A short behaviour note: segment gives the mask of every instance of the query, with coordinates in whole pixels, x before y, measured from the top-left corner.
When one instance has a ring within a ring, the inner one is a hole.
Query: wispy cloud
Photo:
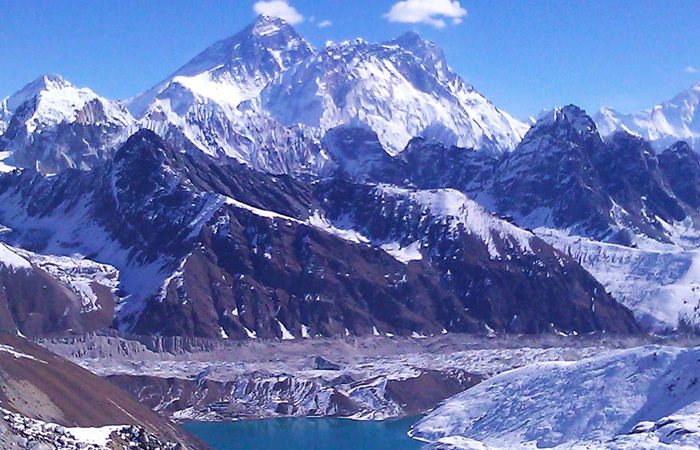
[[[329,20],[324,20],[320,22],[319,22],[317,26],[320,28],[326,28],[331,26],[334,24]]]
[[[685,68],[684,71],[689,74],[696,74],[698,73],[698,69],[692,66],[689,66]]]
[[[422,23],[430,25],[436,28],[443,28],[447,26],[447,20],[456,25],[461,23],[463,19],[467,14],[467,10],[461,6],[460,1],[444,0],[403,0],[394,4],[390,10],[385,16],[390,22],[403,23]]]
[[[281,18],[291,25],[295,25],[304,21],[304,17],[297,10],[284,0],[274,0],[270,1],[258,1],[253,6],[254,11],[258,14],[264,14],[269,16]]]

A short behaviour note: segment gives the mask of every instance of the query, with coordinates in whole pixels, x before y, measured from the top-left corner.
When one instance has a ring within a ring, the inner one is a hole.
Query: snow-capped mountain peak
[[[12,112],[16,110],[20,106],[27,101],[38,96],[41,92],[57,90],[72,87],[72,84],[66,80],[61,76],[57,74],[44,74],[26,85],[21,89],[6,99],[6,103],[7,109]]]
[[[403,150],[411,138],[418,136],[433,138],[446,144],[490,150],[498,153],[514,148],[528,127],[499,110],[452,71],[447,65],[440,49],[411,32],[392,41],[376,44],[358,40],[328,45],[312,57],[284,73],[262,92],[263,107],[284,125],[301,124],[324,131],[355,121],[363,122],[377,133],[381,142],[392,155]]]
[[[25,125],[28,133],[64,122],[71,122],[75,120],[92,121],[108,121],[117,123],[125,126],[131,124],[133,120],[127,111],[120,104],[101,98],[91,90],[87,88],[78,88],[59,75],[53,74],[39,77],[8,98],[5,103],[9,112]],[[85,111],[87,105],[92,106],[92,111]]]
[[[257,36],[266,36],[275,35],[284,32],[295,32],[294,30],[287,22],[280,18],[263,14],[258,16],[254,23],[249,26],[251,33]]]
[[[697,150],[700,148],[700,81],[669,100],[646,110],[630,114],[624,114],[605,106],[596,114],[595,120],[602,135],[607,135],[619,130],[623,130],[649,140],[659,152],[680,140],[684,140]]]
[[[551,110],[545,111],[540,114],[537,121],[532,129],[537,129],[541,127],[555,125],[559,126],[564,125],[572,127],[580,134],[590,133],[596,131],[596,125],[592,118],[582,109],[575,105],[571,104],[563,107],[558,107]]]
[[[133,117],[118,104],[101,99],[89,89],[79,89],[57,76],[42,77],[0,105],[0,130],[6,143],[0,146],[11,152],[34,141],[26,136],[62,123],[115,124],[132,132],[138,127],[152,130],[176,147],[217,157],[231,157],[258,170],[274,173],[328,173],[334,165],[323,136],[329,131],[340,126],[365,128],[376,134],[380,145],[390,157],[401,153],[412,138],[421,137],[446,145],[481,150],[496,155],[513,149],[530,127],[497,108],[485,97],[451,70],[441,49],[412,31],[383,43],[371,43],[361,39],[329,44],[317,51],[284,20],[262,15],[241,31],[208,47],[171,75],[142,94],[127,101],[126,105]],[[18,165],[26,166],[47,158],[35,152],[67,155],[64,150],[47,150],[62,147],[47,136],[41,137],[45,142],[24,155]],[[112,133],[108,142],[87,151],[101,159],[129,137],[123,133]],[[51,162],[52,171],[65,167],[92,166],[77,162],[85,152]],[[21,115],[14,112],[15,107],[22,109]],[[86,147],[94,147],[88,138]]]
[[[282,19],[261,15],[250,25],[231,37],[217,42],[198,55],[176,72],[176,75],[191,75],[200,73],[205,70],[211,70],[222,66],[226,66],[233,71],[251,68],[257,68],[264,72],[268,72],[272,69],[277,70],[284,70],[297,59],[313,52],[313,47],[303,38],[298,34],[296,30]],[[271,62],[275,63],[276,67],[255,66],[266,63],[263,59],[269,55],[275,56]]]
[[[257,169],[278,173],[325,170],[328,160],[322,149],[326,132],[340,126],[368,127],[391,156],[400,153],[412,138],[418,136],[434,139],[444,144],[481,149],[499,154],[515,147],[529,127],[501,111],[450,69],[441,48],[413,33],[407,33],[395,39],[381,43],[371,43],[359,38],[338,43],[330,42],[317,51],[283,20],[261,15],[255,22],[233,36],[213,44],[165,80],[129,102],[128,107],[141,121],[141,125],[185,147],[198,149],[207,154],[232,157]]]
[[[0,151],[8,162],[21,167],[35,167],[46,173],[53,173],[68,167],[87,169],[108,156],[110,150],[127,137],[135,122],[131,115],[121,103],[104,99],[88,88],[78,88],[58,75],[43,75],[27,85],[4,101],[0,113],[0,132],[5,128],[0,138]]]
[[[249,26],[232,36],[215,43],[196,56],[172,75],[142,94],[130,100],[127,106],[138,118],[148,114],[149,108],[155,100],[171,97],[180,97],[189,94],[193,94],[201,98],[236,107],[239,103],[256,97],[265,86],[281,72],[313,53],[313,47],[282,19],[261,15]]]
[[[436,44],[421,37],[417,32],[409,31],[392,40],[387,42],[387,44],[397,45],[413,54],[417,57],[427,62],[436,63],[436,66],[442,65],[446,66],[445,57],[443,52]],[[441,70],[443,67],[435,67]]]

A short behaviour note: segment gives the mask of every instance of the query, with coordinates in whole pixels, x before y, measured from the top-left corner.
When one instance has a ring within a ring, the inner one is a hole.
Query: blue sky
[[[592,112],[605,104],[629,113],[667,99],[700,79],[700,2],[696,0],[653,1],[599,0],[592,1],[414,0],[288,0],[288,4],[304,20],[294,26],[315,45],[360,37],[372,41],[386,40],[411,29],[442,46],[452,67],[501,108],[521,118],[535,114],[541,109],[575,102]],[[58,72],[76,85],[88,87],[109,98],[128,98],[158,82],[214,41],[231,35],[255,19],[254,1],[107,0],[91,1],[4,1],[0,14],[0,98],[10,94],[42,73]],[[439,9],[444,6],[447,17],[420,10],[426,6]],[[324,21],[333,22],[330,26],[318,27]]]

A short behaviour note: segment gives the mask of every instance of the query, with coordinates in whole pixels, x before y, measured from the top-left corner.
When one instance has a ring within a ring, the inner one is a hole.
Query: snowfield
[[[563,252],[571,256],[587,270],[620,302],[629,308],[634,314],[636,319],[644,329],[652,333],[665,334],[677,331],[697,330],[700,324],[700,251],[685,243],[686,249],[681,245],[663,244],[649,240],[640,240],[635,248],[597,241],[583,237],[569,235],[565,232],[544,228],[534,229],[536,235]]]
[[[448,400],[415,425],[410,432],[411,437],[433,443],[434,449],[474,449],[479,448],[502,449],[553,448],[625,449],[630,448],[696,448],[700,440],[698,417],[700,406],[700,348],[681,349],[674,347],[648,346],[627,350],[619,350],[575,362],[554,362],[538,363],[500,374]]]

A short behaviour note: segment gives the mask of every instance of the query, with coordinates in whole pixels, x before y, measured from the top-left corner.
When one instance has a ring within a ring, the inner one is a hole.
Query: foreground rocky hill
[[[203,449],[207,447],[172,423],[131,399],[117,387],[86,370],[51,353],[25,339],[9,334],[0,334],[0,442],[3,448],[12,449],[30,448],[65,449],[79,448],[102,449]]]

